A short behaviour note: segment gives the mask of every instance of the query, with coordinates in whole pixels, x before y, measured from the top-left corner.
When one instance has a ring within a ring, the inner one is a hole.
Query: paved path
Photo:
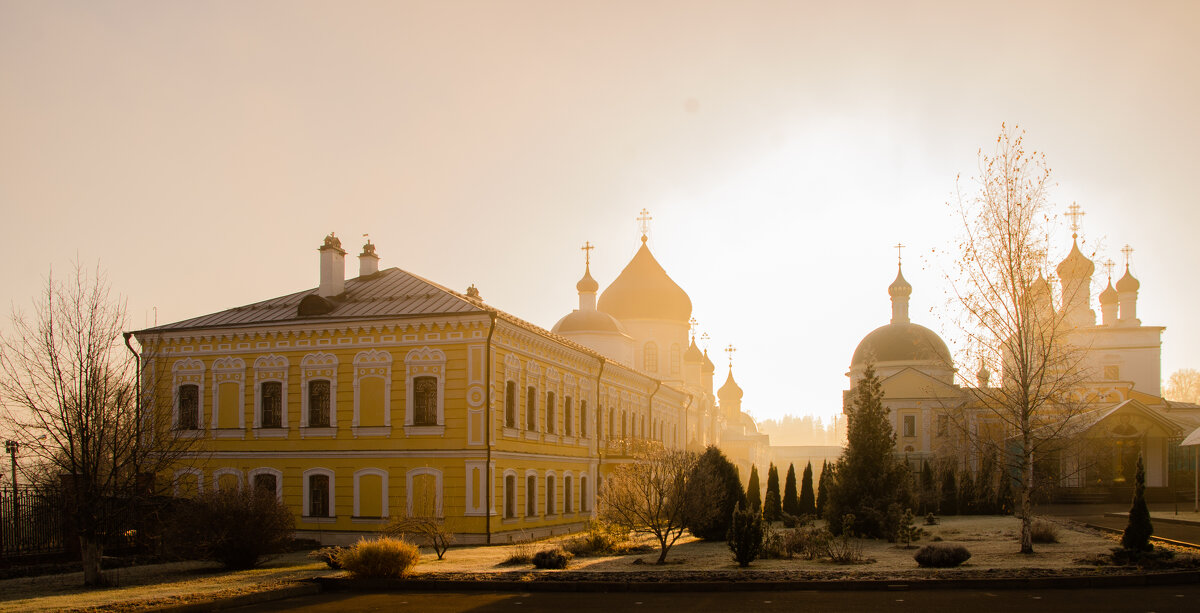
[[[1035,512],[1039,515],[1046,515],[1065,518],[1109,528],[1124,530],[1128,521],[1122,517],[1106,517],[1105,513],[1128,512],[1129,505],[1115,504],[1101,504],[1099,505],[1047,505],[1036,507]],[[1154,535],[1166,538],[1200,545],[1200,525],[1183,525],[1161,521],[1153,523]],[[1168,503],[1150,505],[1151,512],[1173,512],[1174,505]],[[1189,502],[1188,507],[1179,511],[1190,511],[1191,507]]]
[[[820,592],[816,591],[705,593],[571,593],[549,592],[527,593],[377,593],[337,592],[234,609],[241,612],[291,611],[313,613],[392,611],[426,613],[472,613],[536,611],[582,613],[656,613],[678,611],[693,613],[791,613],[850,612],[877,613],[885,608],[889,612],[950,612],[1017,611],[1024,613],[1061,613],[1065,611],[1152,612],[1196,611],[1200,606],[1200,585],[1076,590],[937,590],[902,592]]]

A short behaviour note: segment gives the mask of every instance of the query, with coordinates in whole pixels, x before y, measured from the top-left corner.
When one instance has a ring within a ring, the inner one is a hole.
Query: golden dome
[[[1136,292],[1140,287],[1140,282],[1135,279],[1130,272],[1127,264],[1124,276],[1116,283],[1116,290],[1119,292]]]
[[[1060,263],[1056,269],[1059,279],[1066,279],[1090,278],[1093,274],[1095,270],[1095,266],[1093,262],[1081,253],[1078,247],[1077,241],[1073,241],[1072,249],[1065,259]]]
[[[621,320],[652,319],[673,321],[685,323],[691,318],[692,304],[688,296],[667,274],[650,252],[643,236],[643,244],[630,262],[599,298],[597,308]]]

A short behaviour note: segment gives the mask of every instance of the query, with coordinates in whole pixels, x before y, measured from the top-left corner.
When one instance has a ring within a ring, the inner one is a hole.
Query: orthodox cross
[[[1130,262],[1130,257],[1134,249],[1130,245],[1126,244],[1121,250],[1125,257],[1125,263],[1127,270]]]
[[[702,342],[705,346],[705,351],[707,351],[708,341],[709,343],[710,338],[709,334],[706,332],[700,336]]]
[[[893,247],[897,249],[898,255],[898,265],[900,265],[902,260],[902,251],[901,251],[905,246],[900,243],[896,243],[898,244]]]
[[[1112,271],[1115,264],[1111,258],[1109,258],[1104,261],[1103,265],[1105,268],[1110,281],[1111,281]]]
[[[590,266],[590,251],[595,248],[595,247],[590,244],[590,241],[585,241],[585,245],[580,248],[585,251],[585,264]]]
[[[638,220],[643,237],[642,236],[644,242],[648,231],[649,223],[652,219],[647,209],[643,208],[640,213]]]
[[[733,356],[737,349],[730,343],[724,350],[728,356],[730,369],[732,366],[732,362]]]
[[[1075,202],[1068,207],[1069,211],[1066,215],[1072,219],[1071,226],[1073,234],[1073,238],[1077,238],[1078,232],[1080,228],[1080,218],[1086,215]]]
[[[690,326],[690,332],[694,340],[696,327],[698,324],[697,318],[692,317],[689,322]]]

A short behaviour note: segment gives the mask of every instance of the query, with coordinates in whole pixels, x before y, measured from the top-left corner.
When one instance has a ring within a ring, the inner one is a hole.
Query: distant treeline
[[[809,415],[801,416],[785,415],[781,420],[769,419],[758,421],[759,432],[770,435],[771,445],[786,446],[834,445],[843,445],[845,434],[845,418],[841,416],[834,416],[826,420]]]

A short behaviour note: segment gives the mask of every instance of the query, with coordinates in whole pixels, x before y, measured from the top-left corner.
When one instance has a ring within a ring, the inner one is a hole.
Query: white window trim
[[[392,357],[389,352],[381,350],[360,351],[354,358],[353,405],[352,427],[354,436],[385,436],[390,433],[391,423],[391,400]],[[370,378],[381,378],[383,382],[383,426],[376,426],[364,427],[360,426],[360,409],[361,405],[360,384],[363,380]]]
[[[464,516],[486,516],[486,502],[488,478],[486,461],[469,460],[464,463],[464,474],[466,486],[464,492],[465,501]],[[476,500],[474,494],[474,488],[476,484],[472,480],[472,474],[477,469],[480,474],[478,485],[481,499]]]
[[[335,495],[335,475],[333,470],[324,468],[313,468],[302,472],[302,502],[301,515],[303,521],[315,523],[329,523],[336,520]],[[324,475],[328,477],[328,498],[329,502],[328,517],[309,516],[311,498],[310,497],[310,488],[309,477],[314,475]]]
[[[247,474],[247,483],[250,487],[254,487],[254,480],[257,475],[264,474],[274,475],[275,479],[276,500],[282,501],[282,486],[283,476],[282,472],[276,469],[268,467],[261,467],[250,470]]]
[[[501,514],[503,521],[516,521],[521,517],[518,513],[520,500],[519,494],[520,490],[520,476],[517,470],[513,469],[505,469],[502,475],[502,489],[504,497],[502,500],[503,510]],[[508,484],[507,479],[509,476],[513,477],[513,506],[511,515],[507,504]]]
[[[445,425],[445,399],[444,389],[445,385],[446,357],[443,351],[425,346],[418,349],[411,350],[405,355],[406,375],[405,385],[406,392],[405,419],[404,423],[406,436],[417,435],[443,435]],[[436,425],[413,425],[414,411],[414,379],[421,376],[432,376],[436,378],[437,392],[437,406]]]
[[[336,436],[338,424],[337,389],[337,372],[338,360],[335,355],[323,352],[306,354],[301,362],[301,436]],[[330,426],[309,427],[308,395],[308,385],[310,381],[325,380],[330,382]]]
[[[212,400],[211,427],[216,437],[218,429],[227,432],[233,428],[219,428],[220,406],[220,388],[223,383],[236,383],[238,390],[238,401],[235,409],[239,430],[245,430],[244,416],[246,367],[243,359],[236,357],[224,357],[214,360],[212,367]]]
[[[518,430],[520,425],[519,421],[520,413],[520,387],[515,376],[505,378],[502,393],[504,407],[504,411],[502,417],[502,427],[506,430]],[[509,383],[513,383],[514,394],[512,410],[513,410],[513,423],[510,427],[508,420],[508,413],[507,392]]]
[[[201,470],[197,468],[183,468],[175,471],[172,478],[173,492],[173,497],[179,497],[179,483],[181,475],[188,475],[194,477],[197,490],[196,494],[199,495],[203,493],[203,474]]]
[[[368,475],[377,476],[381,477],[381,519],[387,519],[389,516],[389,473],[384,470],[376,468],[366,468],[356,471],[353,475],[353,517],[360,517],[360,477]]]
[[[285,437],[289,426],[288,421],[288,379],[289,363],[286,357],[272,354],[258,357],[254,363],[255,374],[254,401],[254,427],[258,436],[278,430],[282,431]],[[266,382],[279,382],[281,386],[281,415],[279,428],[262,428],[262,408],[261,385]]]
[[[213,491],[220,491],[220,477],[227,475],[233,475],[237,477],[238,483],[238,488],[241,489],[245,486],[244,474],[241,470],[233,468],[225,467],[213,471],[212,476],[212,487]]]
[[[557,491],[560,484],[559,480],[554,470],[547,470],[543,478],[545,493],[543,500],[543,511],[544,517],[557,517],[560,513],[557,503]]]
[[[415,477],[423,475],[432,475],[435,480],[435,514],[438,518],[443,517],[442,494],[442,471],[428,467],[423,467],[410,470],[406,473],[406,517],[413,517],[413,482]]]
[[[528,518],[531,517],[539,517],[536,512],[540,508],[538,503],[539,501],[538,495],[539,485],[537,470],[530,469],[526,471],[524,478],[525,494],[524,516]],[[530,498],[529,485],[532,481],[533,485],[533,502],[531,506],[529,500]],[[534,514],[530,516],[529,511],[530,507],[534,509]]]
[[[172,415],[172,429],[179,429],[179,418],[181,410],[179,388],[186,384],[193,384],[198,386],[197,395],[197,432],[205,430],[205,413],[203,400],[205,396],[205,364],[198,359],[186,358],[177,361],[172,365],[173,379],[172,388],[174,392],[174,409]]]
[[[576,481],[572,471],[564,471],[562,476],[563,504],[562,515],[569,515],[577,512],[577,505],[573,504],[574,492]],[[571,486],[569,491],[567,486],[569,481]]]

